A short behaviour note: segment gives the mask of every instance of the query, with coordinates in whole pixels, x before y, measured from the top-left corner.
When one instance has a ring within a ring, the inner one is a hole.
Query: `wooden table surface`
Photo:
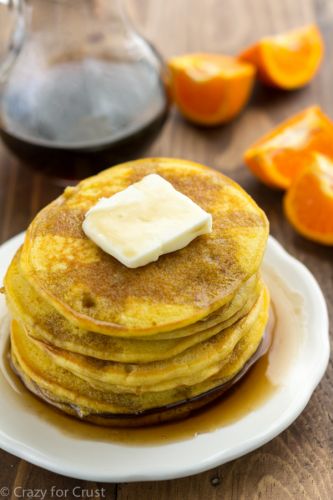
[[[318,22],[326,40],[325,61],[318,76],[307,88],[296,92],[284,93],[258,87],[248,108],[230,125],[212,130],[203,131],[188,125],[174,111],[161,134],[146,156],[176,156],[198,161],[219,169],[236,180],[250,193],[266,212],[270,220],[272,233],[290,253],[302,261],[314,273],[326,296],[331,317],[333,312],[333,248],[325,248],[302,239],[289,226],[282,214],[280,193],[270,190],[257,182],[242,164],[242,153],[249,144],[280,120],[313,103],[319,103],[327,113],[333,117],[333,0],[128,0],[131,13],[141,31],[152,40],[165,56],[192,51],[220,51],[233,54],[260,36],[275,33],[307,23]],[[122,500],[247,499],[333,499],[333,368],[331,363],[327,372],[302,415],[281,435],[255,452],[211,471],[187,478],[163,482],[114,484],[96,484],[67,478],[48,472],[0,451],[0,487],[9,487],[11,498],[16,498],[14,491],[17,486],[32,490],[47,489],[46,499],[51,498],[51,485],[70,492],[68,498],[74,498],[71,492],[76,485],[91,490],[98,499],[97,487],[105,487],[104,498]],[[48,179],[27,170],[1,146],[0,155],[0,242],[25,229],[38,210],[60,193],[61,188]]]

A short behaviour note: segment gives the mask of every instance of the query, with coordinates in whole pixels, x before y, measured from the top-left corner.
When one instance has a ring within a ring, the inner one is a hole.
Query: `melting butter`
[[[161,255],[182,249],[197,237],[212,231],[212,216],[182,193],[176,190],[168,181],[156,174],[150,174],[138,182],[108,198],[103,198],[87,212],[82,228],[85,233],[95,244],[129,268],[137,268],[157,260]]]

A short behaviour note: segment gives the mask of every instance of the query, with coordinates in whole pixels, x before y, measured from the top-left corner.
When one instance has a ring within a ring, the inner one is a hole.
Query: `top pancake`
[[[216,171],[191,162],[175,159],[144,159],[114,167],[83,181],[76,188],[67,188],[64,194],[40,212],[29,227],[21,256],[21,268],[26,278],[54,307],[70,321],[80,327],[91,331],[118,336],[145,336],[177,329],[196,322],[230,301],[242,284],[259,270],[268,237],[268,222],[263,212],[243,189],[231,180]],[[136,182],[150,173],[158,173],[213,216],[213,230],[210,234],[198,237],[183,249],[160,257],[158,261],[136,269],[129,269],[112,257],[104,252],[85,236],[81,228],[85,212],[103,196],[108,197]]]

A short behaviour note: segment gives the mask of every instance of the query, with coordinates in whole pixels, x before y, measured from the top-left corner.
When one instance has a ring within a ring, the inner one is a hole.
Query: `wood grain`
[[[262,186],[251,176],[242,163],[242,153],[250,143],[280,120],[312,103],[318,103],[333,118],[333,3],[329,0],[167,0],[128,0],[128,7],[140,31],[153,41],[165,56],[191,51],[218,51],[234,54],[261,35],[278,32],[310,22],[318,22],[325,36],[326,46],[325,60],[320,74],[306,89],[295,92],[285,93],[257,87],[250,104],[240,117],[228,126],[206,131],[188,125],[174,110],[160,137],[146,154],[188,158],[214,167],[228,174],[244,186],[269,215],[271,232],[290,252],[307,265],[317,278],[327,298],[331,320],[333,311],[333,249],[318,246],[297,236],[283,217],[281,209],[281,195]],[[195,500],[310,499],[333,499],[333,368],[331,363],[323,380],[303,413],[291,427],[271,442],[247,456],[211,471],[184,479],[162,482],[104,485],[107,499],[128,500]],[[61,188],[48,179],[27,170],[1,147],[0,152],[0,240],[3,241],[24,229],[39,209],[61,192]],[[0,486],[8,486],[12,492],[15,486],[50,489],[52,485],[69,490],[78,485],[92,489],[97,488],[95,484],[70,479],[39,469],[4,452],[0,452]]]

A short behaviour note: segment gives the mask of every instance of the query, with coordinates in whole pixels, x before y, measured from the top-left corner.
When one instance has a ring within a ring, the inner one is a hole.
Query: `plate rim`
[[[310,382],[295,395],[295,405],[282,412],[279,419],[255,435],[251,436],[245,443],[241,443],[226,452],[223,450],[211,456],[198,459],[195,463],[184,464],[183,469],[175,468],[171,462],[168,467],[158,471],[134,473],[128,472],[116,475],[112,474],[112,470],[98,473],[96,470],[80,472],[80,466],[63,467],[52,455],[47,456],[43,453],[18,443],[0,429],[0,448],[12,454],[37,466],[61,475],[77,479],[101,482],[128,482],[177,479],[206,471],[240,457],[260,447],[273,439],[287,428],[303,411],[324,374],[328,365],[330,353],[329,334],[329,322],[326,301],[317,281],[305,265],[286,251],[283,247],[273,236],[269,236],[266,252],[272,252],[275,256],[286,264],[302,277],[307,286],[307,292],[312,295],[312,299],[316,304],[316,313],[319,323],[317,334],[320,349],[317,354],[317,369],[312,372]],[[15,252],[23,240],[25,232],[22,232],[0,245],[0,254],[9,250]],[[171,443],[155,446],[156,449],[171,445],[181,445],[182,441]],[[217,433],[220,429],[218,429],[209,434]],[[131,451],[133,447],[125,446]],[[142,451],[148,447],[141,447]],[[0,273],[0,282],[3,277]]]

